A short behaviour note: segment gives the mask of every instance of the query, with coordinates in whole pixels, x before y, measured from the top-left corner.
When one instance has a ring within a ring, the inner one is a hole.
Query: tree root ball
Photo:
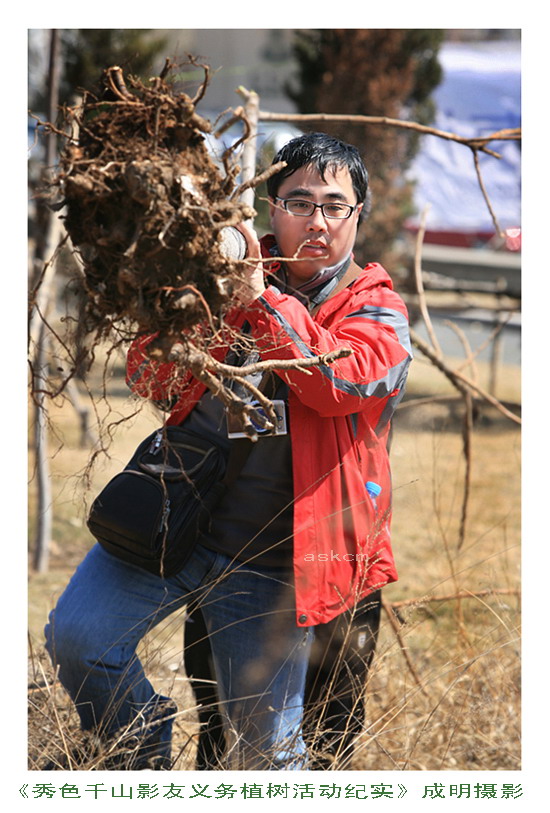
[[[114,328],[128,337],[157,331],[162,341],[156,345],[169,347],[183,332],[207,320],[217,319],[230,304],[232,294],[246,266],[227,258],[220,250],[220,232],[225,226],[235,225],[256,214],[253,209],[233,199],[238,171],[229,150],[223,160],[225,175],[210,156],[203,137],[212,126],[195,111],[195,103],[205,92],[209,70],[195,99],[175,90],[164,75],[151,79],[147,85],[132,77],[125,82],[121,69],[115,66],[104,71],[104,92],[98,96],[86,93],[80,106],[66,110],[69,137],[63,151],[57,181],[66,205],[65,227],[83,262],[85,295],[84,318],[89,329],[103,336]]]

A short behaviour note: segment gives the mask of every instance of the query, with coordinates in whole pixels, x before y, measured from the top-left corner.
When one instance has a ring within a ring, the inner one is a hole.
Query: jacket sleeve
[[[409,365],[412,357],[406,308],[400,297],[387,284],[381,283],[352,294],[334,319],[327,320],[328,328],[314,320],[305,307],[293,297],[282,294],[271,285],[250,307],[247,316],[263,359],[304,359],[342,348],[351,348],[352,354],[329,365],[310,367],[306,372],[298,370],[279,372],[300,401],[324,416],[344,415],[372,409],[380,415],[386,409],[388,400],[392,399],[394,407],[402,395]]]
[[[134,340],[130,346],[127,357],[126,374],[126,382],[132,391],[141,397],[150,399],[164,408],[169,408],[179,397],[188,382],[189,376],[181,377],[174,364],[157,362],[148,357],[146,350],[147,345],[154,339],[156,334],[152,334]]]

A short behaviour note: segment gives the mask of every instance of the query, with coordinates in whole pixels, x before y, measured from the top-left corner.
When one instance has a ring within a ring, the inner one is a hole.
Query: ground
[[[472,475],[464,539],[458,551],[464,472],[461,431],[463,407],[461,400],[411,407],[411,400],[422,395],[452,395],[452,390],[440,373],[417,357],[413,363],[407,395],[396,417],[392,450],[394,497],[393,539],[400,580],[383,591],[386,603],[396,603],[397,625],[384,613],[378,650],[366,690],[368,725],[357,743],[354,770],[517,770],[520,766],[520,644],[519,621],[520,549],[520,428],[491,408],[482,408],[475,422],[472,441]],[[29,572],[29,625],[32,654],[31,666],[30,767],[36,769],[48,755],[63,753],[68,741],[78,741],[76,720],[42,653],[42,631],[47,615],[79,560],[92,543],[84,524],[89,501],[114,472],[121,468],[139,441],[156,426],[159,418],[152,408],[139,409],[133,418],[118,425],[108,455],[98,457],[89,482],[85,476],[90,454],[89,442],[81,448],[76,413],[64,398],[49,405],[51,474],[54,497],[54,520],[49,568],[46,573]],[[179,706],[175,739],[176,769],[192,768],[197,728],[193,698],[182,664],[182,616],[173,616],[143,644],[143,657],[155,685],[172,695]],[[109,400],[96,403],[99,416],[113,424],[137,409],[123,382],[123,359],[118,356],[108,376]],[[499,397],[519,401],[519,369],[501,368]],[[35,477],[30,456],[30,530],[32,542]],[[486,380],[487,370],[480,364],[480,381]],[[417,606],[399,604],[417,598]]]

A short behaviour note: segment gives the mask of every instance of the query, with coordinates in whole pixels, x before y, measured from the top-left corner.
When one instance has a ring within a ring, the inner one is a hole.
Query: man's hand
[[[262,294],[266,288],[264,280],[264,272],[263,263],[255,261],[261,259],[261,250],[259,241],[256,232],[251,226],[246,223],[241,223],[236,228],[242,233],[246,240],[247,244],[247,256],[244,261],[247,265],[246,279],[239,288],[235,291],[235,295],[241,305],[245,306],[249,304]]]

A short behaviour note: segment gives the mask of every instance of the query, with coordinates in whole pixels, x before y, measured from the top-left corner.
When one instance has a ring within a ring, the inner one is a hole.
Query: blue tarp
[[[443,80],[433,94],[438,111],[433,126],[463,136],[486,135],[502,129],[521,127],[521,69],[520,42],[500,42],[482,43],[447,43],[440,49],[440,59],[444,72]],[[494,232],[494,226],[479,186],[470,148],[433,136],[423,136],[421,149],[408,174],[416,182],[415,201],[418,215],[409,221],[409,225],[418,225],[423,209],[430,204],[426,227],[431,230],[466,232]],[[520,227],[520,167],[521,151],[519,142],[494,141],[489,147],[502,155],[500,160],[479,152],[480,166],[486,188],[501,228]]]

